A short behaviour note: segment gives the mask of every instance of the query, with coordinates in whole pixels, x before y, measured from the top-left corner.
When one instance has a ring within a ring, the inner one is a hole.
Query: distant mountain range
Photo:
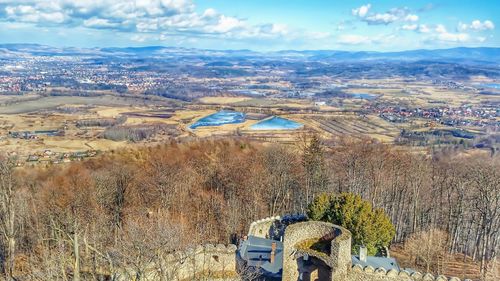
[[[269,52],[259,52],[248,50],[214,50],[174,47],[153,46],[143,47],[109,48],[83,48],[67,47],[61,48],[35,44],[0,44],[0,58],[4,56],[34,55],[45,56],[100,56],[104,57],[108,56],[139,57],[201,57],[205,56],[216,57],[237,57],[254,58],[263,57],[267,58],[274,57],[278,57],[290,60],[333,61],[368,61],[372,60],[381,61],[419,61],[423,60],[428,61],[440,61],[460,63],[476,63],[500,65],[500,48],[481,47],[475,48],[458,47],[458,48],[430,50],[425,49],[394,52],[378,52],[362,51],[358,52],[327,50],[306,50],[302,51],[288,50]]]

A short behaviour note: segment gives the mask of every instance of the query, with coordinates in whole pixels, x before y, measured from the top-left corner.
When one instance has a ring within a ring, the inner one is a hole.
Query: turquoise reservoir
[[[250,126],[251,131],[252,130],[294,130],[303,127],[303,124],[287,119],[275,116],[272,117],[264,120]]]
[[[229,111],[223,110],[204,117],[200,119],[189,127],[191,129],[195,129],[199,127],[210,126],[218,126],[226,124],[232,124],[243,123],[245,120],[245,114],[241,112],[233,111]]]

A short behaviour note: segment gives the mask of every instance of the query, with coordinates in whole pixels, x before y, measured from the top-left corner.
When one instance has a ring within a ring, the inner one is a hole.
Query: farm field
[[[477,106],[499,102],[496,95],[483,95],[463,89],[446,89],[428,82],[395,78],[391,79],[379,79],[337,80],[338,85],[343,85],[344,97],[328,96],[321,99],[286,97],[280,96],[279,91],[269,91],[267,97],[233,95],[206,96],[186,102],[158,96],[146,98],[138,95],[121,96],[110,91],[97,91],[92,96],[40,96],[36,94],[28,94],[21,96],[0,96],[0,103],[16,98],[15,102],[0,106],[0,151],[26,156],[43,150],[57,150],[67,152],[89,150],[107,151],[119,148],[154,144],[173,139],[230,136],[244,137],[265,142],[293,142],[302,132],[314,132],[326,140],[348,137],[361,140],[372,139],[385,143],[397,143],[403,130],[412,131],[424,136],[432,131],[446,132],[454,128],[431,119],[415,118],[390,119],[391,110],[402,108],[429,108],[440,106],[460,107],[466,105]],[[217,124],[210,126],[193,126],[197,121],[222,110],[237,111],[247,116],[243,121],[230,124]],[[256,124],[274,116],[287,119],[300,125],[284,130],[272,126],[256,130]],[[61,133],[56,136],[42,136],[31,139],[11,138],[10,132],[31,132],[52,129]],[[144,139],[110,136],[114,134],[132,133],[149,136]],[[480,135],[484,134],[484,129],[478,125],[468,127],[468,132]],[[494,83],[488,80],[477,76],[473,83]]]
[[[19,114],[52,109],[59,106],[71,104],[72,105],[83,105],[118,106],[147,105],[160,105],[165,102],[152,101],[141,98],[131,98],[106,95],[104,96],[90,97],[68,96],[57,96],[43,97],[33,100],[23,101],[13,104],[0,106],[0,114]]]
[[[331,137],[350,136],[356,138],[374,138],[384,142],[392,142],[395,137],[399,134],[399,129],[393,125],[377,117],[372,116],[368,117],[338,115],[322,116],[309,115],[301,118],[306,125],[314,129],[322,134],[326,137]]]

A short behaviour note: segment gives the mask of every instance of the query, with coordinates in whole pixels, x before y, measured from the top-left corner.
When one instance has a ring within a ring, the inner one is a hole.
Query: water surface
[[[275,116],[272,117],[264,120],[250,126],[250,129],[255,130],[294,130],[302,127],[304,125],[303,124],[287,119]]]
[[[218,126],[226,124],[232,124],[243,123],[245,120],[245,114],[241,112],[233,111],[223,110],[204,117],[200,119],[189,127],[192,129],[195,129],[199,127],[212,126]]]

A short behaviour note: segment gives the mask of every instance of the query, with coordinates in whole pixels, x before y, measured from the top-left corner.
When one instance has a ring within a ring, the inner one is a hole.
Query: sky
[[[0,0],[0,43],[33,43],[63,47],[118,47],[155,45],[211,49],[250,49],[260,51],[319,49],[359,51],[396,51],[416,49],[439,49],[463,46],[470,47],[500,47],[500,0],[481,0],[469,1],[461,0],[399,1],[281,0]]]

